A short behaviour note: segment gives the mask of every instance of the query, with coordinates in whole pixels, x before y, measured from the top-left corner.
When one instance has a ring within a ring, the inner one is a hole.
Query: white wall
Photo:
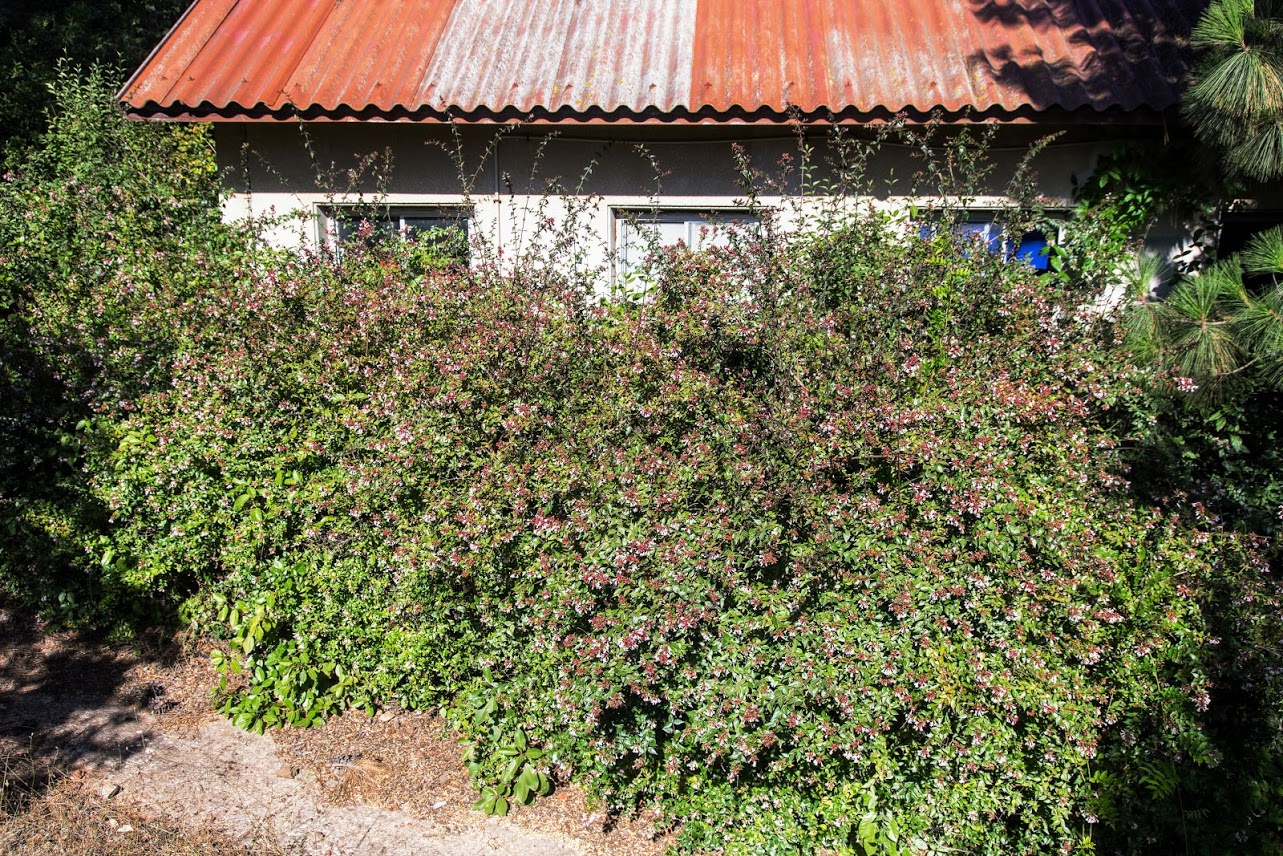
[[[343,202],[378,200],[389,205],[470,205],[473,232],[510,257],[529,247],[533,235],[549,235],[542,224],[571,222],[585,251],[581,263],[609,271],[616,244],[616,210],[652,208],[733,209],[747,196],[741,166],[755,171],[765,205],[785,205],[795,215],[824,205],[823,186],[833,181],[840,148],[825,140],[825,132],[810,130],[812,177],[822,186],[804,193],[797,168],[802,159],[797,136],[788,128],[749,126],[561,126],[554,128],[333,122],[304,125],[280,123],[223,124],[216,127],[217,149],[231,192],[225,208],[228,218],[300,211],[306,216],[277,228],[272,239],[284,244],[321,241],[326,207]],[[1073,128],[1035,156],[1033,189],[1049,207],[1070,206],[1074,179],[1090,174],[1100,153],[1110,150],[1119,134]],[[923,201],[913,178],[923,167],[908,145],[884,144],[868,165],[858,196],[880,204],[905,205],[909,199]],[[1028,149],[1046,130],[1024,126],[999,127],[989,147],[994,168],[970,205],[983,208],[1002,204],[1008,181]]]

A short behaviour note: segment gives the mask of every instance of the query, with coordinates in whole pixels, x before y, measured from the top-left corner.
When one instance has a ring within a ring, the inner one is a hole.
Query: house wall
[[[600,269],[609,283],[619,242],[617,212],[630,209],[733,209],[745,199],[744,165],[758,177],[762,203],[781,206],[785,222],[807,216],[827,204],[823,188],[831,184],[842,149],[819,130],[808,129],[806,139],[815,187],[803,188],[798,169],[802,142],[791,128],[752,126],[629,126],[589,125],[548,127],[434,125],[336,122],[328,123],[232,123],[216,125],[217,150],[230,192],[225,211],[228,218],[302,212],[273,230],[272,239],[286,245],[324,241],[328,206],[375,199],[390,205],[469,205],[472,231],[511,257],[550,235],[546,223],[571,224],[584,252],[576,263]],[[1061,134],[1033,157],[1033,189],[1049,207],[1070,207],[1075,180],[1090,174],[1099,155],[1145,129],[1071,127],[1060,129],[1015,125],[995,128],[989,151],[993,166],[968,204],[975,208],[995,207],[1007,198],[1007,184],[1031,145],[1052,131]],[[923,166],[910,145],[884,143],[868,163],[859,197],[880,205],[900,206],[931,199],[913,179]],[[1150,237],[1154,251],[1173,252],[1181,237],[1178,223]],[[871,137],[872,129],[846,131],[850,137]]]

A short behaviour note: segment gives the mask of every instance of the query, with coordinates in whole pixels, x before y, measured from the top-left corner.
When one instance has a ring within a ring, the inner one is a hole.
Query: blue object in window
[[[1050,266],[1050,243],[1046,235],[1040,231],[1031,231],[1024,234],[1018,244],[1012,240],[1004,241],[1000,226],[992,221],[969,221],[956,224],[953,228],[954,234],[965,239],[982,238],[991,253],[1002,253],[1005,259],[1023,262],[1038,270],[1047,271]],[[926,240],[936,233],[937,226],[925,224],[919,227],[919,235]]]
[[[997,225],[991,221],[965,221],[953,224],[950,230],[954,236],[963,241],[969,243],[977,239],[982,239],[990,252],[998,253],[1003,251],[1001,231]],[[928,239],[937,233],[940,227],[933,224],[925,224],[919,227],[919,234],[921,238]]]
[[[983,238],[990,252],[996,253],[1001,251],[1001,231],[994,222],[976,222],[972,221],[958,224],[955,230],[958,235],[965,238]]]
[[[1038,270],[1048,270],[1050,259],[1050,246],[1047,238],[1042,232],[1032,231],[1023,235],[1019,244],[1012,255],[1014,259],[1024,262]]]

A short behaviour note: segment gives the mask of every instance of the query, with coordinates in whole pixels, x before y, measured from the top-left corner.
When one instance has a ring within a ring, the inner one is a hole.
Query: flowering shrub
[[[347,706],[441,707],[463,735],[482,810],[500,814],[572,778],[613,811],[649,811],[689,851],[799,853],[1278,852],[1281,607],[1264,539],[1232,530],[1181,491],[1135,490],[1128,442],[1149,409],[1145,371],[1130,366],[1092,297],[936,228],[923,237],[874,214],[826,219],[817,231],[782,234],[769,218],[709,252],[664,251],[644,272],[638,298],[600,305],[550,257],[455,265],[431,247],[359,240],[337,252],[274,254],[219,223],[201,172],[134,169],[150,153],[169,166],[202,137],[123,126],[108,110],[70,111],[39,158],[0,193],[6,399],[0,580],[7,596],[66,595],[112,616],[150,598],[179,599],[196,627],[223,638],[224,710],[243,728],[308,724]],[[51,574],[35,558],[51,542],[72,574]],[[547,251],[575,257],[561,232]]]
[[[0,598],[26,605],[35,602],[61,618],[128,617],[143,603],[134,593],[117,591],[107,583],[114,560],[100,545],[107,517],[86,483],[87,454],[140,391],[168,383],[177,330],[172,315],[198,284],[240,264],[251,243],[220,223],[212,145],[205,129],[125,123],[113,100],[114,85],[99,69],[82,77],[61,65],[48,127],[42,147],[10,165],[0,180]]]
[[[397,246],[297,257],[263,274],[209,287],[186,307],[172,386],[145,394],[117,429],[118,451],[96,482],[114,517],[118,571],[133,588],[201,587],[192,614],[207,628],[227,627],[251,682],[227,707],[245,725],[308,721],[339,704],[442,706],[465,734],[488,812],[534,796],[549,776],[577,781],[616,810],[653,809],[690,850],[993,853],[1089,849],[1100,839],[1124,849],[1142,801],[1168,809],[1183,779],[1217,768],[1225,752],[1209,728],[1221,677],[1244,653],[1225,654],[1226,614],[1261,641],[1277,639],[1277,594],[1251,543],[1134,498],[1114,420],[1138,392],[1105,320],[1080,309],[1089,300],[942,232],[923,240],[870,215],[820,237],[737,236],[732,248],[657,258],[645,299],[601,306],[553,274],[521,280],[488,265],[423,273]],[[1234,833],[1261,834],[1238,814]]]

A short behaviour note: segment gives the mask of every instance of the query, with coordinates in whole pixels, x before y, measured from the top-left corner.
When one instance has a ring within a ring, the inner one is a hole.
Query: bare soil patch
[[[173,639],[143,639],[124,646],[81,634],[43,632],[36,624],[0,615],[0,852],[171,856],[219,854],[480,854],[497,853],[656,856],[665,850],[645,821],[614,822],[590,808],[573,788],[563,788],[506,818],[488,818],[470,809],[476,797],[460,760],[460,746],[436,716],[390,709],[373,718],[352,711],[317,728],[282,731],[260,736],[238,731],[210,709],[216,679],[205,651],[186,650]]]

